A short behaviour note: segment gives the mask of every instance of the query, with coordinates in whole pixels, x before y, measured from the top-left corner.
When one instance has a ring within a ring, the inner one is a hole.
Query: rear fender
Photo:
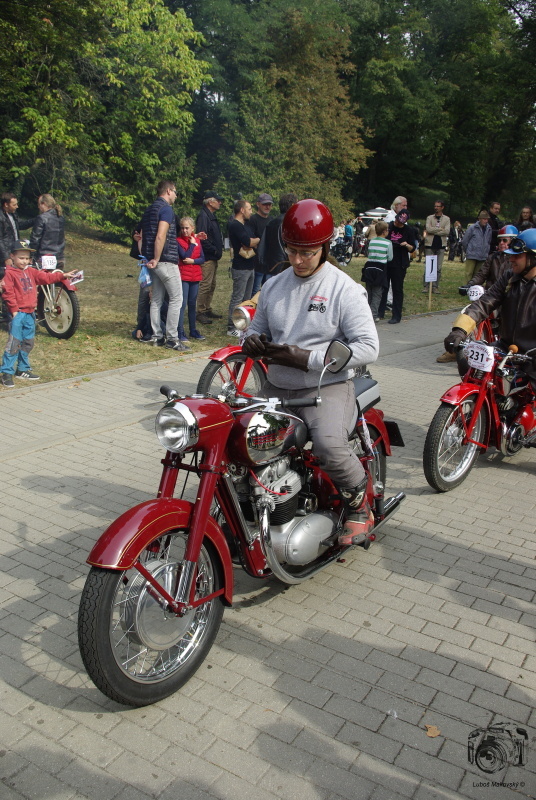
[[[144,502],[128,510],[112,523],[96,542],[87,560],[88,564],[103,568],[123,571],[132,568],[142,551],[153,541],[167,531],[189,526],[193,510],[193,504],[185,500],[165,499],[157,499]],[[220,527],[213,518],[209,517],[205,531],[205,535],[215,548],[221,563],[224,582],[224,599],[230,606],[233,595],[233,577],[232,564],[228,544]]]
[[[364,415],[367,424],[372,425],[377,429],[380,434],[385,449],[386,455],[392,455],[389,435],[384,421],[383,412],[374,408],[370,408]]]

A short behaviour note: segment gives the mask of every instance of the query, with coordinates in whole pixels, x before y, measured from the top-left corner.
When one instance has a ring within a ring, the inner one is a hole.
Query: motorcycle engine
[[[283,455],[266,466],[253,469],[249,475],[247,468],[235,466],[230,470],[244,516],[250,521],[255,521],[258,500],[267,496],[270,500],[270,535],[274,551],[280,563],[295,566],[310,564],[331,546],[327,541],[332,535],[338,520],[338,515],[330,511],[317,512],[317,497],[308,491],[300,473],[291,468],[291,458]]]

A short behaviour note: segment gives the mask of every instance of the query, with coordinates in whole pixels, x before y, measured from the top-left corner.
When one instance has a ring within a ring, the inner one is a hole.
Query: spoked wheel
[[[51,336],[61,339],[66,339],[72,337],[78,328],[80,320],[80,309],[79,302],[76,292],[68,289],[62,284],[53,284],[40,287],[38,297],[37,314],[39,323],[43,325]]]
[[[142,706],[157,702],[178,690],[193,674],[205,659],[218,631],[223,613],[221,595],[196,607],[180,618],[162,607],[161,597],[137,570],[117,571],[93,567],[90,571],[81,597],[78,625],[79,648],[86,670],[97,687],[111,699],[127,705]],[[169,531],[153,542],[140,558],[143,565],[166,591],[173,596],[177,586],[186,544],[186,533],[178,531]],[[202,548],[197,566],[195,599],[210,595],[221,587],[220,564],[208,544]]]
[[[464,443],[465,429],[472,417],[476,402],[476,395],[467,397],[460,405],[453,406],[443,403],[437,411],[429,428],[425,443],[423,457],[423,466],[427,483],[439,492],[447,492],[461,484],[470,472],[478,455],[483,449],[473,442],[485,443],[486,429],[486,412],[482,406],[470,436],[472,442]]]
[[[259,396],[266,377],[262,367],[255,361],[240,353],[236,353],[231,355],[222,362],[212,361],[206,366],[201,375],[197,387],[197,392],[201,394],[210,394],[216,396],[222,394],[229,399],[236,397],[246,397]]]

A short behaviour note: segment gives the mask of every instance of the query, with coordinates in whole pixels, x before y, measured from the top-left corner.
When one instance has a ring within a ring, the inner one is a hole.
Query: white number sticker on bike
[[[494,353],[493,348],[481,342],[471,342],[466,348],[465,352],[469,365],[474,369],[478,369],[485,372],[490,372],[494,363]]]
[[[42,255],[41,261],[42,269],[47,270],[52,270],[56,269],[57,259],[55,255]]]

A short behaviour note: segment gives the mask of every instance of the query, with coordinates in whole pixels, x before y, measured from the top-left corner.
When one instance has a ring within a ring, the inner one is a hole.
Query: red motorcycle
[[[160,701],[180,688],[204,661],[216,636],[225,607],[233,601],[233,564],[240,564],[250,576],[263,580],[274,578],[288,585],[301,583],[342,556],[348,548],[337,543],[345,516],[344,501],[310,449],[305,448],[308,436],[304,422],[289,409],[321,403],[320,388],[324,371],[339,372],[347,365],[352,350],[337,339],[328,346],[317,398],[286,400],[236,396],[233,384],[217,398],[199,394],[181,399],[168,386],[160,389],[168,398],[156,419],[156,434],[166,450],[157,498],[141,503],[120,516],[98,540],[87,559],[91,567],[81,597],[78,630],[80,650],[85,667],[97,687],[112,700],[136,707]],[[360,543],[366,549],[404,498],[404,493],[384,499],[386,456],[391,454],[391,445],[404,445],[396,422],[385,421],[382,412],[374,408],[380,398],[377,383],[369,378],[356,378],[357,422],[351,440],[368,476],[367,496],[375,517],[375,527]],[[200,479],[193,502],[173,497],[179,473]]]
[[[471,340],[464,346],[469,369],[461,382],[446,392],[429,428],[424,447],[423,464],[426,480],[437,492],[447,492],[461,484],[469,474],[479,454],[493,446],[505,456],[515,455],[523,447],[536,447],[536,398],[528,377],[517,369],[520,364],[533,361],[529,354],[519,354],[517,346],[511,345],[507,353],[502,352],[496,342],[492,345],[482,341]]]
[[[243,354],[241,344],[229,345],[219,349],[211,354],[209,363],[202,372],[197,385],[197,392],[203,394],[219,395],[223,393],[227,398],[240,397],[251,397],[259,395],[267,375],[267,367],[263,361],[250,358]],[[240,335],[241,341],[255,314],[256,306],[245,304],[234,309],[232,317],[233,322]]]

